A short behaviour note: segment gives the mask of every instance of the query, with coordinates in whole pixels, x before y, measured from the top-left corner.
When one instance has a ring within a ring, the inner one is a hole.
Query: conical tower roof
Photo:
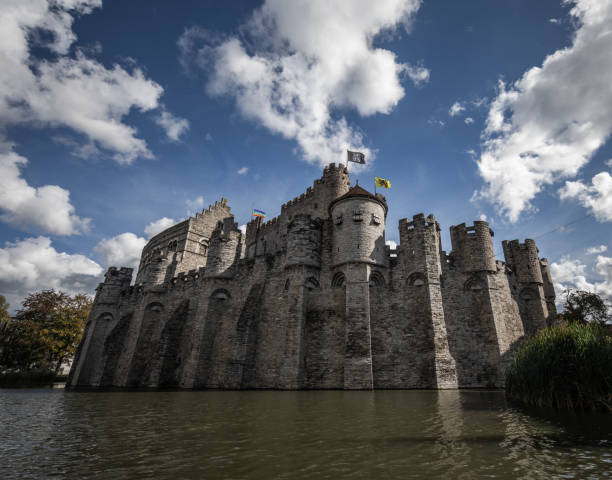
[[[369,192],[357,184],[350,188],[348,192],[332,201],[329,207],[330,213],[335,204],[343,200],[351,198],[365,198],[380,203],[383,207],[385,211],[386,216],[388,209],[384,196],[380,195],[375,195]]]

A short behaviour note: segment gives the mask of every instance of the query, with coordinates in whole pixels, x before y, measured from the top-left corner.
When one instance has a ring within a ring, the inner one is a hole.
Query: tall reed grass
[[[612,337],[607,327],[599,324],[587,324],[571,323],[565,325],[552,327],[542,330],[519,346],[515,353],[506,375],[506,393],[509,398],[531,406],[546,407],[568,410],[599,410],[612,412]]]

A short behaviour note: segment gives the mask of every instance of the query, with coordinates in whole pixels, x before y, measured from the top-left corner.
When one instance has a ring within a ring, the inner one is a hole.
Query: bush
[[[45,385],[51,384],[58,379],[54,371],[46,369],[38,369],[34,370],[30,370],[25,372],[5,372],[0,374],[0,387],[25,387]]]
[[[532,406],[574,410],[595,410],[612,411],[612,339],[605,325],[594,323],[590,324],[570,323],[565,325],[547,328],[528,339],[517,349],[506,376],[506,393],[510,399]]]

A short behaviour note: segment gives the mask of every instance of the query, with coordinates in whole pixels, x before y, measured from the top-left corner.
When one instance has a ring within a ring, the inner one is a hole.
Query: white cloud
[[[586,254],[597,254],[606,252],[608,247],[605,245],[599,245],[601,246],[597,246],[591,247],[586,250]]]
[[[244,224],[238,227],[242,234],[245,235],[246,233],[247,226],[248,225]]]
[[[159,219],[148,224],[144,229],[145,234],[150,238],[154,236],[172,226],[177,222],[175,220],[167,217],[163,217]]]
[[[465,106],[460,102],[456,102],[450,107],[449,112],[448,111],[449,116],[454,117],[460,114],[464,111],[465,111]]]
[[[401,77],[406,76],[417,84],[427,81],[429,73],[422,65],[412,66],[399,63],[394,52],[373,46],[373,42],[377,35],[407,24],[419,8],[420,0],[357,0],[349,2],[331,2],[324,0],[289,2],[282,0],[266,0],[242,28],[240,37],[234,36],[221,40],[213,38],[211,34],[196,28],[186,30],[178,41],[183,65],[188,66],[190,60],[211,71],[207,86],[209,94],[233,96],[243,116],[261,124],[271,131],[297,142],[306,161],[323,164],[335,161],[344,161],[347,147],[365,152],[371,163],[375,153],[364,145],[362,134],[343,119],[332,116],[331,110],[346,108],[356,109],[361,116],[390,113],[404,95]]]
[[[248,167],[244,166],[237,171],[237,174],[241,175],[245,175],[248,171],[249,170]]]
[[[110,238],[103,238],[93,249],[104,258],[104,262],[106,266],[126,267],[138,268],[139,263],[142,250],[146,244],[147,240],[132,233],[126,232]]]
[[[474,121],[472,117],[466,117],[464,120],[465,124],[469,124],[468,125],[473,123]]]
[[[391,249],[396,249],[397,247],[397,243],[395,241],[391,240],[388,240],[384,243],[386,243],[386,245],[390,246]]]
[[[199,196],[195,198],[196,199],[186,201],[186,205],[188,210],[187,213],[189,215],[193,215],[197,212],[201,211],[204,207],[204,200],[203,196]]]
[[[577,199],[599,222],[612,221],[612,176],[607,172],[601,172],[593,177],[591,186],[588,186],[579,181],[567,181],[564,186],[559,191],[560,199]]]
[[[82,233],[88,230],[90,219],[75,215],[75,209],[70,200],[70,192],[56,185],[46,185],[39,187],[31,187],[21,175],[20,168],[27,165],[27,159],[10,150],[0,153],[0,220],[25,229],[33,229],[59,235],[68,235]],[[0,148],[5,148],[1,144]]]
[[[531,68],[517,81],[509,86],[500,81],[498,94],[491,104],[485,129],[479,171],[486,184],[478,195],[492,202],[513,222],[517,221],[522,211],[533,209],[532,200],[545,186],[576,175],[579,170],[604,143],[612,131],[612,81],[612,37],[609,33],[609,27],[612,22],[612,0],[575,0],[571,13],[576,29],[571,45],[558,50],[546,58],[542,65]]]
[[[179,141],[181,136],[185,134],[189,129],[189,122],[185,119],[177,117],[169,112],[164,108],[162,108],[159,115],[155,117],[155,122],[164,129],[168,138],[174,141]]]
[[[478,218],[479,218],[480,221],[487,221],[487,217],[486,214],[482,213],[480,213]]]
[[[558,300],[562,301],[562,295],[565,290],[569,288],[583,290],[596,293],[606,300],[608,303],[612,302],[612,257],[606,257],[599,254],[593,269],[595,277],[599,277],[599,280],[595,279],[587,280],[587,266],[583,264],[578,260],[572,260],[568,257],[562,257],[559,262],[553,262],[550,267],[553,280]]]
[[[605,162],[606,166],[609,166],[607,167],[612,168],[612,158],[610,159]]]
[[[96,285],[102,280],[101,276],[103,271],[100,265],[83,255],[77,254],[70,254],[56,251],[48,237],[41,236],[34,238],[29,238],[13,243],[7,242],[4,247],[0,249],[0,291],[6,297],[13,310],[19,308],[22,300],[29,293],[46,289],[52,289],[61,290],[70,294],[85,293],[93,295]]]
[[[209,132],[207,132],[205,136],[205,140],[208,142],[209,142],[213,141],[213,137],[211,133]]]
[[[553,18],[549,18],[549,23],[558,24],[562,23],[561,22],[561,19]]]
[[[25,2],[18,0],[3,1],[0,24],[0,127],[28,123],[35,125],[66,126],[86,136],[88,142],[112,152],[119,163],[129,163],[138,157],[153,157],[145,141],[137,137],[136,129],[123,122],[124,117],[133,110],[147,111],[159,107],[159,98],[164,90],[160,85],[146,77],[140,69],[132,67],[129,71],[118,65],[107,68],[96,60],[88,57],[83,49],[76,49],[74,55],[68,54],[76,38],[71,26],[77,16],[88,13],[102,4],[101,0],[41,0]],[[31,54],[34,47],[44,47],[51,53],[42,59]]]

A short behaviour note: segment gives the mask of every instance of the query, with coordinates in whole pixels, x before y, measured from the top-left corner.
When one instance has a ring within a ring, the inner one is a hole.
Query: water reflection
[[[50,390],[0,390],[0,461],[3,466],[2,478],[233,478],[266,479],[335,478],[609,478],[612,467],[612,436],[609,417],[581,416],[568,419],[538,417],[508,406],[501,392],[466,391],[288,392],[65,392]]]

